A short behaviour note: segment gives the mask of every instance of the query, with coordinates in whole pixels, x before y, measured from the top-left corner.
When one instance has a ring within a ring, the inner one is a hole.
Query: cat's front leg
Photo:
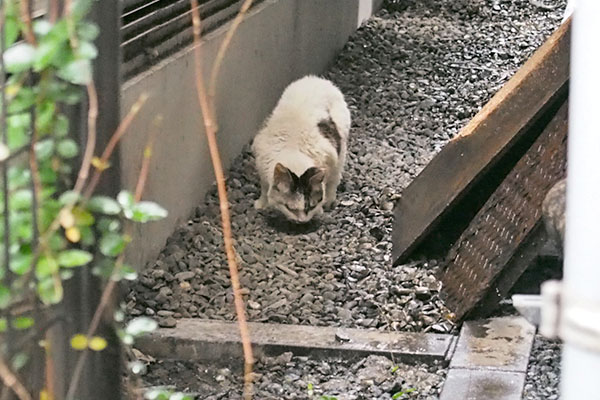
[[[264,209],[267,207],[268,203],[268,187],[265,185],[261,185],[261,196],[254,203],[254,207],[258,210]]]
[[[333,208],[336,199],[337,189],[341,179],[341,174],[336,174],[327,181],[324,206],[329,209]]]

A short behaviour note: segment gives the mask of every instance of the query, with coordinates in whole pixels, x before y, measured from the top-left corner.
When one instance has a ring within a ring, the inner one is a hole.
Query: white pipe
[[[600,319],[600,123],[600,107],[600,0],[578,0],[572,26],[569,113],[568,166],[564,285],[563,300],[563,315],[574,317],[574,313],[569,311],[569,298],[575,298],[587,304],[588,318]],[[565,400],[600,400],[600,353],[588,350],[564,336],[561,388],[561,397]]]

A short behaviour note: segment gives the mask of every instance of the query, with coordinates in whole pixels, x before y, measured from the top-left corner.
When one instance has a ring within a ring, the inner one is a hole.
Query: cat
[[[333,207],[345,162],[351,119],[350,112],[341,91],[330,81],[310,75],[291,83],[284,91],[272,113],[254,139],[252,146],[261,187],[261,196],[254,204],[257,209],[273,208],[279,211],[292,222],[305,223],[323,213],[323,208]]]

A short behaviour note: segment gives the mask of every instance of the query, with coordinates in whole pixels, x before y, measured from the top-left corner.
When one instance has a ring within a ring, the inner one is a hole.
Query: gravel
[[[551,340],[545,338],[539,335],[537,335],[534,341],[532,352],[530,357],[523,396],[523,400],[555,400],[559,399],[559,389],[560,367],[562,345],[559,341]]]
[[[437,400],[446,372],[440,365],[429,366],[422,364],[414,365],[396,364],[383,356],[371,356],[352,362],[335,358],[331,359],[318,360],[305,357],[296,357],[289,353],[273,358],[264,358],[257,363],[255,371],[254,399],[320,399],[324,396],[334,397],[338,400],[391,399],[394,394],[404,391],[406,394],[400,399]],[[176,390],[191,393],[198,393],[197,398],[209,400],[241,398],[242,373],[228,369],[188,362],[162,360],[151,363],[143,380],[144,386],[166,386]]]
[[[373,328],[386,330],[450,332],[454,327],[447,319],[449,313],[439,295],[440,283],[435,276],[438,266],[436,260],[422,260],[406,265],[392,267],[391,240],[394,202],[410,182],[432,158],[509,78],[560,23],[564,1],[545,1],[560,6],[552,12],[535,6],[527,0],[431,0],[425,1],[389,0],[386,8],[373,17],[354,34],[325,76],[335,82],[345,94],[353,119],[348,160],[335,209],[314,222],[300,227],[281,221],[274,215],[257,213],[252,204],[258,196],[258,180],[248,145],[232,164],[227,183],[232,212],[232,221],[249,321]],[[192,317],[231,320],[235,318],[227,266],[223,253],[218,202],[215,190],[211,190],[190,220],[175,231],[156,261],[149,265],[127,296],[130,315],[147,315],[157,317],[163,326],[172,326],[175,318]]]

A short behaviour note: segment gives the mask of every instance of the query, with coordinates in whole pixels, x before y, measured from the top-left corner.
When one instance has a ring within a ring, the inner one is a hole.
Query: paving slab
[[[373,354],[393,356],[396,361],[405,363],[416,362],[430,362],[434,360],[445,360],[455,336],[429,333],[383,332],[369,330],[278,324],[248,323],[256,356],[267,355],[271,356],[290,351],[297,355],[309,355],[317,357],[339,356],[346,357],[362,356]],[[190,319],[179,319],[175,328],[161,328],[148,336],[138,339],[136,346],[143,352],[158,358],[174,358],[184,360],[200,360],[210,362],[227,362],[231,359],[239,359],[243,356],[237,323],[208,320]]]
[[[448,374],[439,400],[520,400],[525,380],[525,374],[514,372],[461,369],[451,369]]]
[[[456,348],[450,364],[450,368],[485,369],[525,373],[536,329],[524,317],[502,317],[473,321],[468,321],[463,324]]]

